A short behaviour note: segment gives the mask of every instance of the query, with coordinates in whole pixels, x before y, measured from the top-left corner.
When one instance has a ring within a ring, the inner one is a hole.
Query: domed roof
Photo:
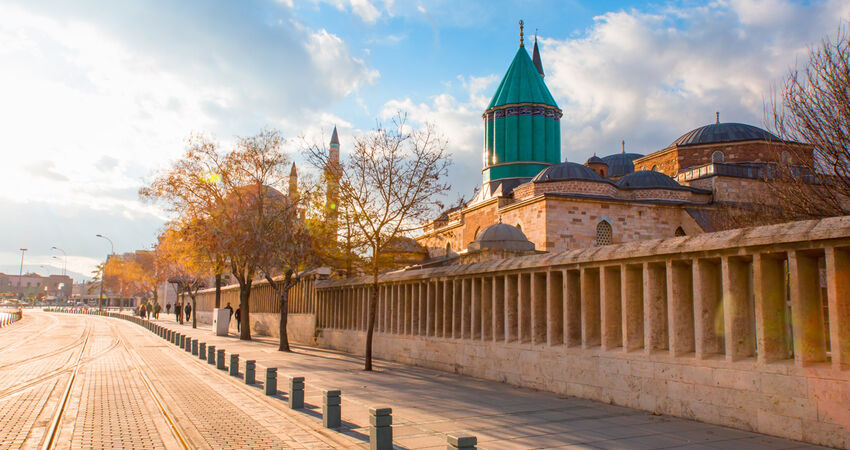
[[[715,123],[692,130],[675,140],[670,146],[679,146],[703,144],[733,142],[755,140],[780,140],[778,137],[761,128],[745,124],[737,123]]]
[[[581,164],[566,161],[561,163],[552,165],[544,169],[533,178],[531,182],[545,182],[554,181],[577,180],[600,181],[604,179],[591,169]]]
[[[620,177],[630,173],[634,172],[634,166],[633,161],[638,158],[639,158],[645,155],[634,153],[619,153],[610,155],[601,158],[608,166],[607,176],[612,177]]]
[[[608,165],[605,161],[594,154],[594,155],[587,160],[585,164],[587,165],[594,164],[601,164]]]
[[[406,236],[394,237],[387,245],[384,251],[386,253],[427,253],[426,249],[414,239]]]
[[[548,89],[541,76],[524,47],[520,46],[509,68],[496,91],[487,109],[510,104],[525,103],[532,103],[549,105],[557,108],[557,104]]]
[[[680,188],[683,187],[670,177],[660,172],[653,171],[641,170],[626,175],[617,181],[617,186],[623,188]]]
[[[493,249],[517,251],[534,251],[534,244],[530,242],[520,229],[512,225],[504,224],[500,222],[489,226],[480,232],[476,238],[468,247],[471,250]]]

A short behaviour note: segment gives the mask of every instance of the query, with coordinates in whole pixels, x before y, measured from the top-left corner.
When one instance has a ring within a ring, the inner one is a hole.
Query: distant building
[[[43,276],[33,273],[27,273],[22,276],[15,274],[8,274],[0,273],[0,296],[8,298],[17,298],[20,292],[24,298],[54,299],[65,299],[70,298],[72,291],[73,281],[71,277],[63,275],[55,275]]]

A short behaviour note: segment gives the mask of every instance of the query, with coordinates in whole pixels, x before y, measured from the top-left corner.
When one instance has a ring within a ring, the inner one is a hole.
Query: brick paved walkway
[[[352,445],[356,440],[341,435],[330,437],[314,423],[301,423],[302,414],[280,408],[280,400],[261,397],[234,379],[222,376],[218,371],[140,327],[119,320],[94,316],[47,313],[31,311],[21,321],[0,330],[0,438],[0,449],[42,447],[78,361],[79,367],[54,439],[56,448],[182,448],[181,437],[189,448],[326,448]],[[173,420],[177,433],[173,432],[169,419]],[[143,379],[150,380],[151,392]]]
[[[477,436],[480,448],[512,449],[517,448],[762,448],[784,449],[797,448],[821,448],[803,443],[667,416],[658,416],[642,411],[571,397],[566,397],[438,371],[382,361],[377,363],[378,370],[372,373],[362,372],[362,358],[338,352],[307,347],[295,347],[291,354],[277,352],[277,340],[260,337],[251,342],[240,341],[236,336],[214,337],[207,325],[194,330],[188,325],[178,325],[169,317],[155,322],[230,352],[239,354],[241,365],[249,358],[257,361],[257,379],[261,380],[265,367],[278,367],[278,389],[286,390],[287,376],[304,376],[307,384],[306,395],[307,409],[315,414],[321,411],[321,389],[338,388],[342,389],[344,433],[359,440],[361,447],[368,447],[368,407],[393,407],[394,443],[403,448],[445,448],[447,433],[466,430]]]

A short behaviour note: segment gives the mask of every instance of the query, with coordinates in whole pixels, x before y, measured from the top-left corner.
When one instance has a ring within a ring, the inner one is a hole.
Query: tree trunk
[[[240,303],[239,307],[241,316],[240,319],[240,340],[251,340],[251,336],[249,314],[249,303],[252,281],[250,278],[244,283],[240,283]]]
[[[215,274],[215,301],[214,308],[221,308],[221,290],[222,276],[220,272]]]
[[[289,284],[287,283],[281,290],[279,298],[280,298],[280,322],[279,337],[280,335],[279,351],[290,352],[291,350],[289,345],[287,329],[288,315],[288,302]]]
[[[364,371],[372,371],[372,346],[375,321],[378,299],[378,271],[376,266],[373,271],[372,289],[368,309],[368,321],[366,341],[365,360]]]

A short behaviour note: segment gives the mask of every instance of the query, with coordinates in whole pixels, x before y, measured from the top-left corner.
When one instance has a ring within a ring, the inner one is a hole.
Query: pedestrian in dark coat
[[[237,325],[237,332],[241,331],[241,309],[237,308],[235,312],[234,318],[235,318]]]
[[[186,321],[187,321],[191,320],[191,316],[192,310],[191,304],[187,303],[184,308],[185,316]]]
[[[166,310],[167,314],[170,314],[171,310],[171,305],[172,304],[168,303],[166,305]]]

